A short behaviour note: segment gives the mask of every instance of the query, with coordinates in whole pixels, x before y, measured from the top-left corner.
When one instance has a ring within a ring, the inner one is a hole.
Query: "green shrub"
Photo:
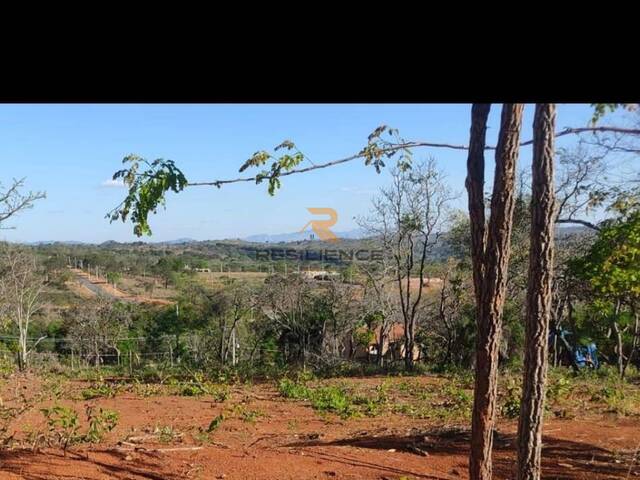
[[[521,403],[521,396],[522,392],[521,387],[513,382],[511,382],[507,387],[506,394],[501,408],[501,412],[504,417],[512,419],[518,417],[520,413]]]
[[[133,391],[137,396],[146,397],[161,395],[165,392],[162,386],[155,384],[140,383],[137,379],[133,387]]]
[[[311,388],[300,382],[296,382],[288,379],[282,379],[279,384],[279,391],[283,397],[299,400],[308,400],[314,409],[324,411],[335,413],[345,418],[354,415],[356,410],[353,400],[347,393],[345,388],[336,386],[326,386]]]
[[[0,378],[6,377],[13,373],[16,369],[15,362],[4,352],[0,352]]]
[[[547,399],[549,403],[555,403],[568,397],[573,390],[574,384],[572,378],[567,375],[567,369],[552,369],[548,377],[547,392]]]
[[[102,397],[109,398],[115,397],[118,392],[118,388],[112,385],[108,384],[97,384],[81,391],[81,395],[82,399],[87,400],[98,398]]]
[[[87,407],[87,416],[89,424],[89,428],[87,433],[84,437],[85,440],[91,443],[97,443],[101,441],[105,433],[113,430],[116,426],[119,419],[119,415],[117,412],[100,408],[97,413],[94,412],[93,407]]]
[[[158,440],[162,443],[171,443],[179,438],[183,435],[172,426],[167,425],[161,427],[155,426],[154,433],[158,435]]]
[[[302,383],[301,383],[285,378],[279,382],[279,390],[280,394],[286,398],[302,400],[308,400],[310,396],[310,391],[308,387]]]
[[[179,395],[186,396],[198,396],[203,395],[207,392],[200,385],[192,384],[181,385],[178,391]]]
[[[349,397],[344,388],[336,386],[321,387],[311,390],[310,400],[314,408],[321,411],[327,411],[335,413],[344,418],[350,417],[356,413],[356,409],[353,403],[353,399]]]
[[[441,386],[440,394],[446,398],[443,406],[453,412],[462,413],[466,414],[470,412],[472,404],[472,395],[459,386],[453,383],[446,383],[442,388]]]
[[[234,409],[234,413],[239,416],[242,421],[250,423],[255,423],[257,419],[265,415],[261,411],[248,409],[242,404],[238,404]]]
[[[77,412],[70,408],[57,405],[52,407],[40,409],[45,417],[48,428],[47,442],[55,441],[62,449],[65,454],[68,446],[79,441],[81,437],[78,433],[80,426]]]
[[[86,413],[88,425],[88,431],[84,434],[80,434],[80,423],[78,414],[74,409],[57,405],[48,408],[43,408],[41,411],[45,417],[48,427],[48,431],[46,435],[39,435],[39,438],[43,438],[49,444],[54,443],[61,447],[65,453],[68,447],[73,444],[83,442],[96,443],[102,440],[104,433],[113,430],[117,424],[119,416],[117,412],[100,408],[96,414],[93,407],[87,407]]]

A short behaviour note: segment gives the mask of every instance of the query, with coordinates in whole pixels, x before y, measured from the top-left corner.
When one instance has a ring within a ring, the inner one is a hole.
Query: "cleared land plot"
[[[300,383],[294,382],[224,385],[175,382],[168,384],[74,382],[56,376],[43,379],[16,377],[7,380],[2,389],[5,409],[21,402],[15,395],[27,391],[29,407],[10,423],[8,431],[14,433],[13,449],[0,452],[0,478],[171,479],[185,478],[202,479],[320,479],[324,478],[403,479],[448,479],[467,478],[469,390],[457,380],[434,376],[406,378],[356,378]],[[640,474],[640,467],[635,457],[640,440],[640,425],[637,387],[629,387],[622,396],[628,403],[608,397],[606,387],[592,387],[588,383],[574,382],[569,386],[563,383],[562,399],[552,396],[545,426],[543,461],[543,478],[583,479],[634,478]],[[80,443],[69,448],[65,456],[60,448],[42,446],[37,452],[25,447],[36,432],[48,430],[40,408],[57,404],[77,410],[83,432],[86,428],[84,414],[87,405],[119,412],[118,425],[97,444]],[[513,478],[516,422],[509,414],[509,393],[501,392],[501,413],[495,445],[495,479]]]

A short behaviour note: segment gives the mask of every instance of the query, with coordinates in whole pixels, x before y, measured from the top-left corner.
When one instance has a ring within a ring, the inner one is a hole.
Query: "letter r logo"
[[[336,242],[338,239],[334,233],[329,228],[337,223],[337,212],[331,208],[306,208],[313,215],[328,215],[330,219],[324,220],[311,220],[302,228],[300,232],[305,231],[310,224],[312,229],[321,240],[325,241]]]

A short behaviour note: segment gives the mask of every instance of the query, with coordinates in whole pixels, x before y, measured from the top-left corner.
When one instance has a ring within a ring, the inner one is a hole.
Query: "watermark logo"
[[[336,224],[338,219],[337,212],[331,208],[306,208],[313,215],[328,215],[330,219],[322,220],[311,220],[299,231],[301,232],[305,231],[310,225],[315,234],[319,237],[320,240],[332,242],[337,242],[338,240],[337,236],[329,228]]]
[[[272,261],[276,262],[285,261],[316,262],[342,264],[354,262],[370,262],[381,261],[383,257],[383,250],[375,249],[321,249],[315,250],[291,248],[269,248],[265,249],[256,249],[255,255],[257,260]],[[338,242],[338,237],[330,229],[338,222],[338,216],[336,210],[329,208],[306,208],[313,215],[325,215],[330,218],[309,221],[299,232],[304,232],[310,226],[319,239],[328,242]]]

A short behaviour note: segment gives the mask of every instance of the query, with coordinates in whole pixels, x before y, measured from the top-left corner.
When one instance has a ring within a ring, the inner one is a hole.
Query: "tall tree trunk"
[[[552,281],[553,277],[555,208],[554,159],[555,104],[537,104],[535,109],[533,140],[531,223],[525,335],[525,352],[523,389],[518,430],[518,480],[538,480],[540,476],[542,434],[546,379],[548,363],[548,346],[549,322],[552,315]]]
[[[97,340],[94,339],[94,354],[95,356],[94,365],[96,368],[100,366],[100,352]]]
[[[385,343],[386,336],[385,332],[386,326],[383,322],[380,328],[380,332],[378,342],[377,360],[377,364],[380,368],[384,366],[384,353],[383,351]]]
[[[476,304],[476,324],[478,332],[476,350],[479,351],[488,339],[480,337],[480,333],[483,329],[482,314],[482,294],[484,282],[484,257],[486,245],[486,237],[484,188],[486,131],[487,120],[490,110],[490,104],[473,104],[471,112],[471,121],[470,138],[467,163],[467,176],[465,184],[468,194],[468,204],[470,220],[471,244],[471,253],[473,269],[473,276]],[[484,413],[477,408],[484,408],[486,416],[486,406],[478,405],[478,390],[477,386],[482,370],[476,360],[476,387],[474,391],[474,406],[472,424],[472,441],[469,466],[470,479],[474,480],[491,477],[491,461],[486,452],[486,436],[479,430],[485,426],[476,418]]]
[[[553,367],[558,367],[560,358],[558,354],[559,345],[558,338],[559,333],[561,328],[561,324],[564,312],[566,297],[558,298],[560,296],[556,295],[555,297],[557,304],[556,310],[551,310],[554,312],[552,317],[553,321]],[[552,304],[555,302],[552,298]]]
[[[638,338],[640,334],[640,317],[636,309],[635,304],[632,304],[632,311],[634,319],[634,323],[633,338],[630,352],[624,365],[622,376],[623,379],[625,375],[626,370],[631,363],[637,349],[638,342]]]
[[[221,365],[225,365],[226,357],[226,352],[225,348],[226,342],[225,343],[226,327],[226,321],[219,320],[220,330],[220,336],[221,334],[219,345],[219,351],[220,361]]]
[[[408,371],[412,371],[414,367],[413,351],[414,347],[414,335],[415,319],[409,319],[405,322],[406,328],[405,327],[404,357],[405,369]]]
[[[619,374],[622,379],[624,376],[624,353],[623,336],[618,321],[618,319],[621,307],[621,302],[617,299],[616,304],[614,311],[613,330],[615,331],[617,344],[616,349],[618,365]]]
[[[479,246],[471,252],[474,260],[474,282],[478,282],[475,295],[480,299],[477,305],[478,328],[476,354],[476,372],[472,421],[472,437],[469,470],[471,480],[490,480],[492,476],[491,456],[497,399],[497,379],[503,308],[505,299],[513,215],[515,203],[515,185],[516,163],[518,157],[523,108],[523,104],[505,104],[502,109],[500,132],[496,152],[496,160],[490,219],[483,262],[478,263]],[[468,164],[468,185],[470,200],[477,200],[478,191],[473,193],[469,185],[477,186],[479,171],[470,168],[474,163],[470,157]],[[479,233],[485,230],[480,223],[485,217],[480,218],[476,208],[472,213],[470,207],[470,219],[472,226],[472,237],[480,238]],[[472,114],[472,136],[485,130],[473,124],[482,120],[482,108],[479,113]],[[484,161],[476,151],[478,161]],[[472,139],[472,144],[478,139]]]
[[[27,337],[28,333],[27,329],[20,327],[19,330],[19,342],[20,346],[19,350],[18,361],[19,370],[24,371],[27,367],[27,353],[28,355],[27,346]]]
[[[485,164],[484,152],[486,143],[486,124],[490,109],[490,104],[473,104],[472,109],[471,129],[467,165],[467,177],[465,182],[468,193],[468,204],[470,219],[471,241],[471,254],[473,266],[473,276],[477,307],[482,303],[482,289],[484,277],[484,258],[486,243],[484,184]],[[478,321],[480,316],[478,311],[477,317]]]

